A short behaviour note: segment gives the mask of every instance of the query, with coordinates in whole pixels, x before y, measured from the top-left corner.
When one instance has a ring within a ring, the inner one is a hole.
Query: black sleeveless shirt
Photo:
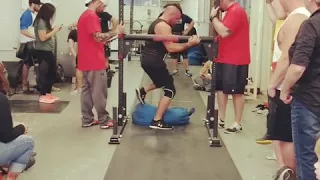
[[[164,60],[168,52],[166,48],[162,42],[146,41],[144,50],[142,51],[141,60],[141,65],[145,67],[166,67]],[[167,22],[161,19],[156,19],[150,26],[148,30],[148,34],[155,34],[155,27],[158,23],[163,22],[167,23]]]

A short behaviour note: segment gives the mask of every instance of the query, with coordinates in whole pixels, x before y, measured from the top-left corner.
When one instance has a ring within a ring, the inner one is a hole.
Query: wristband
[[[216,16],[211,16],[210,18],[210,22],[214,21],[212,20],[217,16],[215,15]]]

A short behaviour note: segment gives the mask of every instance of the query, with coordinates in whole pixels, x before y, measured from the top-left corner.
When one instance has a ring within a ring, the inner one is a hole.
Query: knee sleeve
[[[164,92],[164,96],[168,97],[172,99],[173,99],[176,93],[176,90],[173,84],[169,86],[166,86],[163,88]]]

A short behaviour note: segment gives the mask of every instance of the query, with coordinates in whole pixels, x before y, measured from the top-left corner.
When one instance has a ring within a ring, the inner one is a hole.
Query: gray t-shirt
[[[40,30],[46,30],[47,32],[47,33],[51,31],[47,29],[47,28],[44,20],[40,19],[37,23],[36,22],[34,28],[36,40],[35,43],[35,49],[39,50],[48,51],[54,51],[54,43],[52,37],[43,42],[40,40],[38,32]]]

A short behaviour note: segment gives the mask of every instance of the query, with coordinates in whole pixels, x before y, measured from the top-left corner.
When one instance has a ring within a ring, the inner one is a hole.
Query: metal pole
[[[215,60],[218,56],[218,46],[216,46],[216,50],[213,55],[214,59],[210,59],[213,61],[212,66],[212,73],[211,88],[210,97],[207,97],[212,99],[209,102],[211,103],[207,105],[210,107],[210,118],[208,119],[209,121],[209,127],[212,128],[212,138],[210,141],[210,146],[213,147],[222,147],[220,139],[218,137],[218,120],[219,122],[218,116],[218,112],[219,111],[215,110],[215,103],[216,95],[215,97],[216,85],[216,65]],[[215,0],[214,7],[216,7],[220,5],[220,0]],[[212,28],[214,36],[216,37],[218,35],[216,31]],[[221,16],[221,12],[220,15],[218,16]]]
[[[123,81],[124,77],[123,72],[123,68],[124,50],[124,35],[119,35],[118,48],[119,67],[119,77],[118,82],[119,80],[118,95],[119,96],[118,103],[118,125],[121,126],[122,126],[123,122],[123,100]],[[122,22],[120,21],[124,22],[124,0],[119,0],[119,21]]]
[[[134,0],[131,0],[130,7],[130,34],[133,34],[133,30],[134,16]]]

